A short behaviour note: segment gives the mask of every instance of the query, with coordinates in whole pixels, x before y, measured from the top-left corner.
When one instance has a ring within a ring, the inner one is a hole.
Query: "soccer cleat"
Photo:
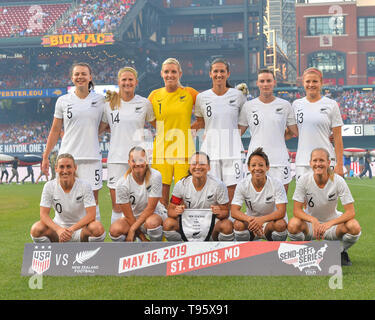
[[[346,251],[342,251],[341,254],[341,265],[344,266],[351,266],[352,264],[352,263],[347,252]]]

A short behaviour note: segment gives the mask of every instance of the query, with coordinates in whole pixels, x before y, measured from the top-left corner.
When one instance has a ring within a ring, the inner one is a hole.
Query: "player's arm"
[[[238,125],[238,129],[240,130],[240,135],[242,136],[246,131],[248,127],[249,126]]]
[[[212,205],[211,208],[212,211],[214,215],[215,214],[217,218],[221,220],[229,217],[229,202],[225,204]]]
[[[319,228],[318,232],[320,236],[319,239],[323,237],[325,231],[332,227],[332,226],[344,223],[352,219],[354,219],[355,216],[354,203],[349,203],[345,205],[343,205],[344,209],[344,213],[340,216],[327,222],[323,223],[319,226]]]
[[[99,127],[99,133],[98,131],[99,136],[105,132],[108,131],[106,132],[110,132],[110,127],[108,123],[101,121]]]
[[[82,219],[77,222],[77,223],[70,227],[68,229],[72,231],[72,233],[86,226],[92,222],[95,221],[96,215],[96,206],[91,206],[86,208],[85,207],[86,214]]]
[[[334,170],[334,172],[340,175],[341,176],[343,176],[343,144],[341,126],[337,127],[332,128],[334,144],[335,153],[336,157],[336,164]]]
[[[50,209],[51,208],[47,207],[40,206],[40,221],[50,229],[54,231],[58,236],[60,242],[67,241],[71,240],[70,239],[69,235],[68,237],[65,241],[64,238],[63,234],[66,230],[66,229],[61,227],[55,223],[53,221],[49,215],[50,211]]]
[[[196,121],[191,125],[191,129],[193,130],[197,130],[205,128],[205,124],[204,119],[203,117],[196,117]]]
[[[295,217],[301,220],[306,222],[310,222],[312,225],[314,237],[319,238],[318,230],[320,225],[320,223],[317,218],[305,213],[304,209],[303,211],[304,204],[305,203],[294,200],[293,215]]]
[[[280,203],[275,205],[276,206],[276,210],[270,214],[258,217],[255,218],[260,225],[262,225],[266,222],[279,220],[284,218],[286,213],[286,203]]]
[[[298,127],[295,123],[295,125],[291,125],[286,128],[285,134],[284,137],[285,135],[285,140],[288,140],[294,137],[297,137],[298,135]]]
[[[168,216],[171,218],[177,219],[177,217],[178,217],[184,212],[185,206],[182,198],[177,197],[173,195],[172,196],[170,202],[168,206]]]
[[[42,170],[47,177],[49,173],[49,160],[48,158],[50,154],[57,142],[59,138],[63,123],[63,119],[55,118],[54,118],[50,132],[47,141],[45,150],[43,154],[42,166]]]

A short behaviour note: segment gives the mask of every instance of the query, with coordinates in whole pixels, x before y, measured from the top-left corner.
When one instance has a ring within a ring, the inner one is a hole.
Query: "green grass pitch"
[[[362,226],[362,235],[358,243],[348,251],[354,266],[343,268],[342,289],[329,289],[329,277],[299,276],[270,276],[266,277],[244,276],[186,276],[160,277],[119,277],[115,276],[75,277],[43,277],[42,289],[29,289],[29,277],[20,276],[24,245],[31,242],[29,231],[32,224],[39,219],[39,204],[43,183],[36,185],[29,184],[21,185],[0,185],[0,300],[32,300],[45,299],[68,300],[90,299],[109,300],[115,299],[140,300],[204,300],[208,299],[221,300],[244,300],[271,299],[276,300],[299,299],[350,299],[375,299],[375,180],[363,179],[347,180],[355,201],[356,217]],[[111,203],[108,189],[105,185],[100,193],[100,206],[103,225],[108,232],[111,212]],[[295,187],[292,181],[289,191],[288,216],[292,214],[292,204],[291,197]],[[106,241],[110,241],[107,233]]]

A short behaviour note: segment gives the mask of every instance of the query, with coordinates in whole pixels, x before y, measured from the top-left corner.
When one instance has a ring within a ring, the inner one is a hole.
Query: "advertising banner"
[[[61,243],[25,244],[21,274],[28,277],[37,274],[53,276],[93,276],[98,275],[131,276],[212,275],[292,275],[325,276],[330,274],[329,270],[333,266],[341,269],[340,250],[340,241],[282,242],[254,241],[256,242],[162,242],[105,243]]]

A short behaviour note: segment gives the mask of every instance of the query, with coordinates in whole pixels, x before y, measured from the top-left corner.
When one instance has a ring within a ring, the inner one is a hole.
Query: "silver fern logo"
[[[78,264],[82,264],[96,255],[101,248],[100,246],[99,248],[98,248],[94,250],[82,251],[76,254],[76,257],[74,263],[73,261],[73,265],[77,262]]]

